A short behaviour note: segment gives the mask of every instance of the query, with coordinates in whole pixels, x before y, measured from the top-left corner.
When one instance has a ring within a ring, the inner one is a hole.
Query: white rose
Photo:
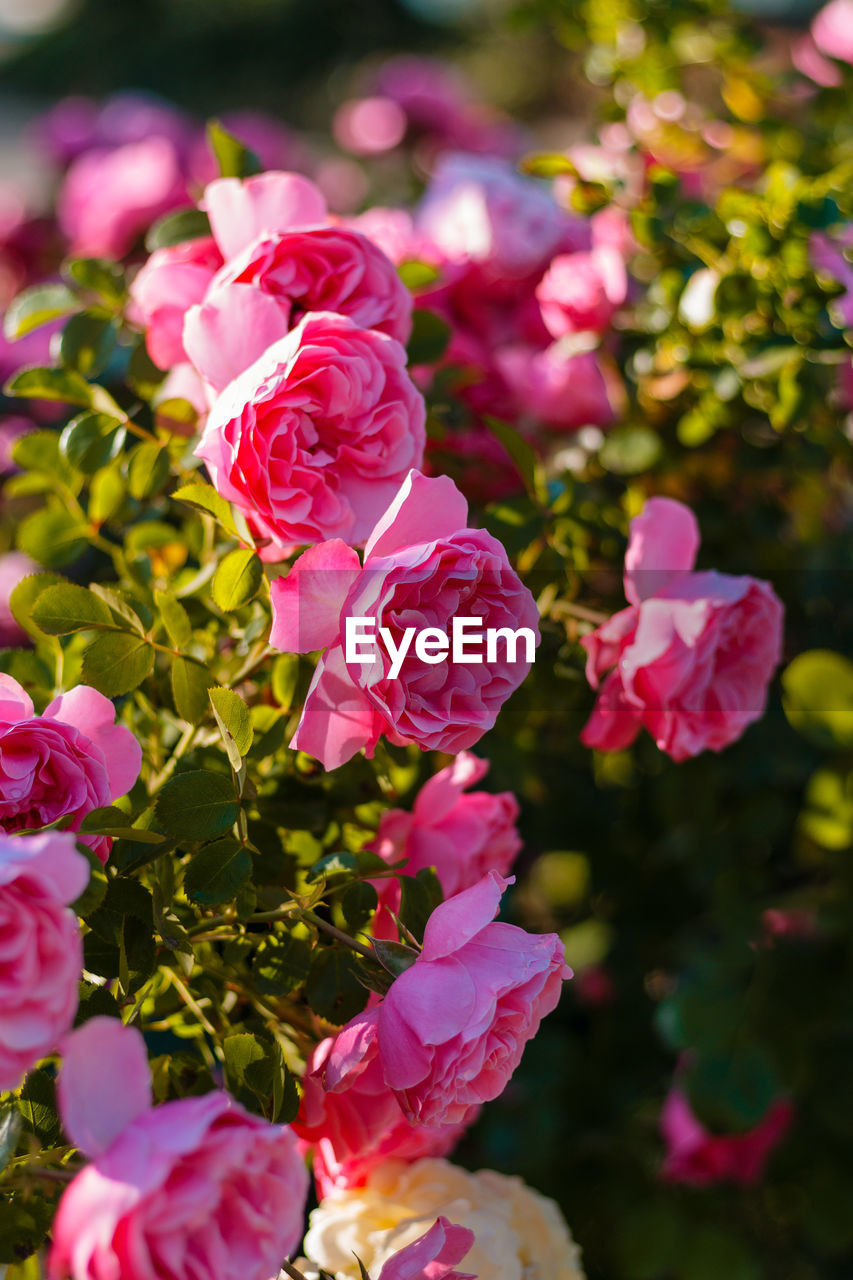
[[[374,1278],[388,1258],[428,1230],[440,1215],[475,1232],[475,1244],[464,1260],[464,1271],[476,1274],[480,1280],[584,1280],[579,1251],[555,1202],[526,1187],[521,1179],[487,1171],[471,1174],[441,1159],[423,1159],[411,1164],[391,1160],[373,1170],[363,1187],[338,1191],[324,1199],[311,1216],[304,1247],[309,1259],[341,1280],[359,1280],[358,1256]]]

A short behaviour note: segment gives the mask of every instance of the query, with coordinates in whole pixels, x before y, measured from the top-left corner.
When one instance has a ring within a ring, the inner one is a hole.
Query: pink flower
[[[335,312],[347,316],[363,328],[374,328],[405,344],[411,332],[412,298],[387,256],[369,239],[354,229],[336,226],[318,226],[282,231],[255,239],[216,274],[201,304],[188,309],[184,331],[184,345],[194,365],[209,384],[219,390],[308,312]]]
[[[379,1059],[373,1058],[345,1092],[329,1093],[323,1088],[322,1080],[328,1058],[336,1042],[330,1037],[319,1044],[309,1057],[303,1082],[304,1090],[299,1114],[293,1126],[298,1137],[313,1150],[313,1172],[320,1196],[331,1194],[335,1189],[362,1186],[371,1171],[391,1159],[413,1162],[424,1156],[441,1156],[450,1152],[464,1133],[465,1124],[452,1124],[429,1127],[414,1123],[405,1116],[397,1099],[385,1081]]]
[[[382,816],[373,850],[390,864],[409,859],[401,873],[413,876],[423,869],[434,867],[445,897],[449,898],[476,883],[491,869],[505,875],[522,847],[516,825],[520,807],[511,792],[495,794],[484,791],[467,792],[467,788],[484,778],[489,764],[464,750],[451,764],[428,780],[418,793],[411,813],[395,809],[386,811]],[[400,902],[400,887],[397,879],[383,879],[376,882],[381,904],[388,910],[397,913]]]
[[[217,490],[244,512],[252,525],[286,555],[286,547],[339,537],[361,544],[398,490],[410,468],[421,464],[425,435],[425,406],[406,370],[404,348],[393,339],[332,312],[308,315],[287,337],[275,342],[218,397],[209,415],[196,455],[205,461]]]
[[[551,429],[575,430],[583,426],[609,426],[614,416],[607,385],[595,352],[583,351],[573,353],[564,350],[564,343],[556,342],[541,350],[531,346],[512,346],[499,353],[497,360],[500,370],[517,401],[520,413]]]
[[[853,245],[853,225],[848,225],[836,236],[819,233],[812,234],[810,241],[810,257],[813,267],[819,274],[827,276],[844,288],[845,292],[829,303],[829,310],[835,322],[842,328],[853,328],[853,267],[845,254]]]
[[[30,643],[29,637],[11,612],[10,598],[14,590],[24,578],[39,571],[39,566],[24,553],[15,551],[0,555],[0,647],[21,647]]]
[[[853,0],[830,0],[815,17],[811,25],[811,34],[815,44],[822,53],[853,65]]]
[[[316,756],[329,769],[337,767],[364,747],[371,755],[380,734],[397,743],[413,742],[425,749],[455,753],[474,744],[494,723],[501,706],[529,671],[528,646],[538,643],[538,615],[532,596],[510,567],[502,544],[485,531],[467,528],[467,503],[448,477],[428,478],[413,470],[368,538],[363,569],[355,552],[336,539],[303,554],[286,577],[271,584],[273,623],[270,643],[287,652],[310,652],[323,649],[292,746]],[[384,628],[399,655],[406,634],[411,647],[415,631],[430,628],[443,637],[444,657],[422,660],[410,646],[394,678],[388,647],[374,646],[374,657],[359,665],[345,662],[346,618],[375,618],[377,628]],[[485,661],[481,634],[475,662],[451,662],[446,633],[453,617],[480,618],[484,629],[527,629],[516,645],[496,637],[494,660]]]
[[[120,258],[131,249],[136,239],[158,216],[189,202],[179,154],[171,140],[161,136],[152,137],[111,149],[97,149],[86,152],[71,164],[59,196],[58,216],[61,228],[69,239],[71,254]]]
[[[23,1075],[41,1058],[53,1050],[71,1026],[77,1008],[78,988],[83,961],[82,944],[76,916],[67,908],[84,891],[89,879],[89,867],[70,833],[52,832],[29,837],[0,835],[0,1091],[16,1089]]]
[[[536,290],[544,322],[553,337],[560,338],[567,334],[585,331],[603,333],[609,326],[615,312],[624,302],[627,295],[627,277],[622,256],[615,248],[599,247],[585,253],[561,254],[554,258]]]
[[[707,1130],[694,1115],[685,1091],[676,1083],[669,1092],[661,1113],[660,1126],[667,1150],[661,1173],[666,1180],[701,1187],[724,1181],[747,1185],[760,1181],[770,1155],[786,1134],[793,1117],[793,1108],[788,1101],[781,1099],[773,1103],[757,1125],[744,1133],[729,1135],[716,1135]]]
[[[140,1033],[110,1018],[94,1018],[68,1037],[59,1082],[59,1102],[65,1131],[93,1160],[64,1191],[52,1229],[53,1243],[48,1264],[49,1280],[115,1280],[119,1277],[136,1280],[195,1280],[202,1275],[224,1280],[269,1280],[300,1241],[309,1178],[290,1131],[249,1114],[224,1092],[171,1101],[152,1109],[146,1049]],[[120,1081],[121,1087],[105,1091],[96,1085],[100,1079]]]
[[[404,1247],[386,1261],[380,1271],[378,1280],[477,1280],[475,1275],[458,1272],[454,1269],[466,1256],[474,1244],[475,1234],[470,1229],[450,1223],[447,1218],[440,1216],[429,1230],[412,1243]]]
[[[368,97],[346,101],[336,112],[333,123],[333,131],[336,142],[344,149],[358,155],[370,155],[385,152],[394,148],[403,140],[407,127],[406,115],[400,106],[388,97]]]
[[[129,791],[137,779],[141,764],[141,748],[129,730],[114,723],[114,705],[94,689],[82,684],[55,698],[40,716],[35,715],[32,702],[20,684],[10,676],[0,673],[0,830],[11,833],[48,826],[61,818],[70,819],[71,830],[78,830],[82,820],[92,809],[109,804]],[[84,840],[104,863],[108,859],[110,844],[108,837],[88,836]]]
[[[423,948],[412,965],[396,978],[380,1004],[355,1017],[339,1034],[326,1062],[325,1087],[333,1091],[346,1088],[378,1056],[385,1083],[394,1091],[406,1116],[423,1125],[442,1125],[469,1122],[478,1106],[502,1093],[522,1057],[524,1046],[537,1032],[542,1018],[557,1005],[563,980],[571,976],[558,935],[530,935],[510,924],[493,923],[507,880],[492,870],[480,882],[437,907],[425,929]]]
[[[585,744],[606,751],[626,748],[644,726],[662,750],[679,762],[708,749],[719,751],[737,739],[765,710],[768,684],[781,658],[783,606],[768,583],[750,577],[691,571],[699,544],[698,525],[688,508],[670,499],[654,497],[633,521],[625,563],[625,592],[631,604],[581,641],[587,653],[586,676],[594,689],[603,681],[596,706],[580,737]]]
[[[186,312],[193,305],[202,301],[213,277],[222,264],[222,257],[212,237],[204,237],[156,250],[138,273],[131,287],[132,308],[131,319],[146,331],[146,346],[151,359],[160,369],[167,370],[188,358],[183,345],[183,329]]]

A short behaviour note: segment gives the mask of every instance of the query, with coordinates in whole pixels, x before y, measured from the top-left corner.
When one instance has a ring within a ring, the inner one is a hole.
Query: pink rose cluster
[[[740,737],[748,726],[764,714],[769,683],[781,659],[783,607],[769,583],[751,577],[693,570],[700,537],[695,517],[685,505],[667,498],[653,498],[632,522],[625,562],[624,583],[629,605],[581,640],[587,654],[586,675],[592,687],[600,690],[595,708],[581,735],[585,744],[605,751],[625,749],[645,727],[661,750],[681,762],[707,749],[719,751]]]
[[[363,748],[371,755],[381,735],[397,745],[415,743],[423,749],[456,753],[474,744],[494,723],[502,704],[520,684],[531,666],[523,649],[497,648],[497,660],[470,665],[449,661],[426,663],[409,647],[398,674],[393,677],[389,649],[375,644],[373,660],[357,664],[346,661],[346,619],[372,618],[399,654],[406,631],[431,631],[446,638],[450,618],[479,617],[485,630],[526,628],[538,643],[538,616],[534,600],[510,566],[503,546],[487,532],[469,528],[467,503],[448,477],[428,478],[413,470],[367,539],[363,566],[354,550],[338,539],[320,544],[301,555],[287,576],[271,583],[273,618],[270,642],[282,651],[307,653],[323,649],[291,746],[317,757],[328,770],[339,766]]]
[[[167,1102],[153,1109],[146,1047],[140,1033],[110,1018],[94,1017],[66,1038],[58,1091],[63,1127],[70,1140],[92,1159],[64,1191],[53,1226],[48,1280],[115,1280],[118,1276],[144,1280],[192,1280],[203,1275],[231,1280],[270,1280],[301,1239],[309,1179],[292,1131],[248,1114],[228,1093],[216,1092]],[[121,1087],[104,1091],[97,1080],[121,1081]]]
[[[661,1173],[665,1180],[701,1187],[727,1181],[747,1186],[760,1181],[769,1158],[786,1134],[793,1119],[793,1108],[786,1099],[777,1099],[754,1127],[744,1133],[718,1135],[709,1131],[694,1114],[685,1090],[677,1082],[669,1092],[661,1112],[660,1128],[666,1147],[666,1154]]]
[[[85,857],[76,850],[74,836],[60,831],[24,837],[0,835],[0,1092],[15,1089],[26,1072],[43,1056],[55,1049],[71,1025],[77,1008],[78,988],[83,960],[82,942],[77,920],[69,905],[81,895],[89,880],[89,866]]]
[[[83,684],[53,699],[41,715],[36,715],[29,695],[14,678],[0,672],[0,830],[10,834],[45,827],[65,818],[72,830],[78,830],[85,814],[126,794],[137,780],[141,764],[141,747],[129,730],[115,723],[114,705],[97,691]],[[85,841],[104,863],[111,849],[109,837],[85,836]]]

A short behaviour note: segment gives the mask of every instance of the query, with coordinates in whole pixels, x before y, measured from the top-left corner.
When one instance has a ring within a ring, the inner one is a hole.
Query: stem
[[[367,959],[373,959],[373,953],[371,949],[324,920],[312,911],[303,909],[299,913],[304,920],[313,924]]]
[[[610,615],[572,602],[563,600],[556,604],[553,611],[555,616],[565,614],[597,625],[601,625],[609,621]]]
[[[304,1274],[300,1271],[287,1260],[283,1260],[281,1264],[281,1269],[293,1280],[306,1280]]]

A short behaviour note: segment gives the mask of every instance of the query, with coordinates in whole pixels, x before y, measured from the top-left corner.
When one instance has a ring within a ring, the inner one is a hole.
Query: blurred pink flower
[[[664,1103],[660,1119],[661,1133],[667,1149],[660,1175],[666,1180],[703,1188],[725,1180],[747,1186],[761,1181],[769,1157],[785,1136],[793,1118],[793,1108],[787,1100],[781,1099],[774,1102],[757,1125],[746,1132],[728,1135],[715,1135],[705,1128],[693,1113],[686,1093],[680,1085],[674,1083]]]

